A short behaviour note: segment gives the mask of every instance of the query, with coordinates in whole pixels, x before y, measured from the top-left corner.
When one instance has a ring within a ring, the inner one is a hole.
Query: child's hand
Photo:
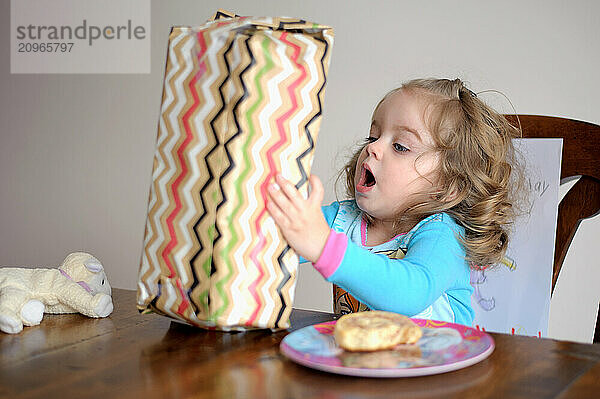
[[[267,204],[267,209],[279,227],[284,237],[297,254],[314,263],[318,260],[327,240],[330,230],[321,210],[321,204],[324,192],[322,184],[319,178],[312,174],[309,180],[312,190],[308,199],[305,200],[295,186],[278,174],[275,179],[276,183],[269,184],[269,200]]]

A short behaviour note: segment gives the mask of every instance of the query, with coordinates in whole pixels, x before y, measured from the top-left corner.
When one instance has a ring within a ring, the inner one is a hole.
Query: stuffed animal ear
[[[94,259],[89,259],[91,260],[84,261],[84,264],[87,269],[92,272],[97,273],[103,270],[103,266],[102,265],[98,260]]]

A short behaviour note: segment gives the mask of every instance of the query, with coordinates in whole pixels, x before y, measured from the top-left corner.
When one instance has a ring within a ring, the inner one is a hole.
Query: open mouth
[[[376,180],[374,175],[370,170],[367,164],[363,164],[361,171],[361,175],[359,181],[357,185],[357,190],[360,192],[364,192],[370,190],[376,184]]]

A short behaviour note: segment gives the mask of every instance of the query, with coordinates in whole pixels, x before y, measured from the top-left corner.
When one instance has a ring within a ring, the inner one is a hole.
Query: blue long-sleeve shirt
[[[332,230],[321,256],[314,266],[327,280],[341,287],[370,309],[392,311],[412,317],[446,321],[471,326],[474,314],[471,305],[471,296],[473,289],[470,283],[470,274],[463,247],[458,238],[465,232],[448,214],[442,213],[432,215],[424,219],[408,232],[397,236],[385,243],[372,247],[366,246],[368,226],[355,202],[351,200],[333,203],[322,208],[325,217]]]

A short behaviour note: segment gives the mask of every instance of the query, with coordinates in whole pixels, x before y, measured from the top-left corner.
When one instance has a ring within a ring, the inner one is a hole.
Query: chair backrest
[[[561,173],[561,184],[578,176],[582,176],[565,195],[559,205],[552,282],[552,292],[553,292],[567,252],[577,229],[582,220],[590,218],[600,213],[600,126],[591,123],[558,117],[531,115],[518,115],[524,138],[563,138]],[[597,318],[594,342],[600,342],[600,318]],[[508,119],[517,127],[519,123],[514,115],[506,115]]]

